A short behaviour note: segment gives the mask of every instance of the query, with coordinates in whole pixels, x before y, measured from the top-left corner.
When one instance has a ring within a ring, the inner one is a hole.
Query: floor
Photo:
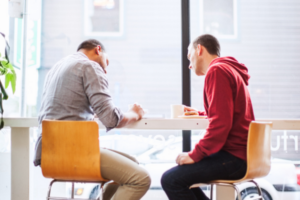
[[[168,200],[168,198],[164,192],[163,190],[149,190],[141,200]]]

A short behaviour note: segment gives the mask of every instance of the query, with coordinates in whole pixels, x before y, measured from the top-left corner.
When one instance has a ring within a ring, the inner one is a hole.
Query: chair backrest
[[[100,156],[99,137],[98,124],[93,121],[68,121],[44,120],[42,123],[42,147],[41,168],[44,177],[62,180],[77,181],[102,181],[104,180],[101,175],[100,166]]]
[[[245,177],[242,179],[252,179],[261,177],[265,176],[269,173],[271,164],[271,140],[272,122],[260,122],[254,121],[250,123],[248,135],[247,152],[247,171]]]

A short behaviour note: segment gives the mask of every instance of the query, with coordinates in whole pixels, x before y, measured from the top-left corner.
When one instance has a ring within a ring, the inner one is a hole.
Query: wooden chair
[[[238,200],[241,200],[240,192],[236,186],[241,183],[246,182],[251,182],[255,184],[258,190],[259,196],[254,199],[259,199],[263,200],[261,188],[259,186],[253,179],[263,177],[267,175],[270,171],[271,157],[271,138],[272,122],[257,122],[253,121],[250,125],[248,134],[247,151],[247,171],[245,175],[242,179],[236,180],[215,180],[208,183],[201,183],[192,185],[189,189],[211,184],[210,198],[213,199],[213,185],[218,185],[227,186],[235,188],[237,194]]]
[[[41,167],[43,176],[45,177],[54,179],[50,184],[47,199],[57,199],[50,196],[52,184],[55,182],[72,182],[72,188],[71,199],[74,199],[74,182],[100,183],[102,188],[104,184],[109,181],[104,179],[101,175],[100,161],[99,135],[98,130],[98,124],[93,121],[67,121],[45,120],[42,123],[42,148]],[[98,196],[97,200],[101,198]]]

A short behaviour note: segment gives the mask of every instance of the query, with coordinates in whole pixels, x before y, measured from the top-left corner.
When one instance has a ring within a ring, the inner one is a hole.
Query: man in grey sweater
[[[109,63],[108,57],[103,46],[99,41],[91,39],[85,41],[79,45],[77,52],[62,59],[53,66],[46,76],[43,92],[42,103],[38,119],[40,136],[36,144],[36,153],[34,162],[35,166],[41,165],[41,149],[42,131],[41,124],[44,119],[88,121],[94,119],[94,115],[96,115],[108,131],[116,127],[120,128],[137,121],[141,119],[144,114],[144,112],[140,105],[134,104],[132,108],[126,113],[122,113],[120,109],[114,106],[112,99],[109,93],[107,75],[106,69]],[[107,179],[113,180],[120,185],[112,185],[105,188],[104,192],[103,199],[124,200],[138,200],[146,193],[150,186],[151,181],[149,175],[137,162],[133,157],[123,153],[107,149],[100,149],[101,159],[101,172],[103,177]]]

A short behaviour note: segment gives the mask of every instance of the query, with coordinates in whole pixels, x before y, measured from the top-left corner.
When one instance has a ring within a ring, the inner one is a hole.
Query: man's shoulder
[[[227,67],[225,63],[219,62],[211,66],[210,67],[208,70],[206,74],[205,80],[209,82],[212,81],[216,81],[221,79],[225,80],[229,80],[227,81],[232,82],[234,78],[234,76],[231,70]]]
[[[86,67],[91,67],[95,69],[99,69],[104,72],[101,66],[96,62],[89,59],[88,58],[86,55],[81,52],[77,52],[72,55],[73,56],[76,58],[77,62],[85,66]]]
[[[91,61],[86,58],[88,57],[84,57],[81,53],[77,52],[76,53],[68,55],[69,56],[66,56],[55,63],[52,68],[58,67],[62,67],[67,66],[65,67],[72,65],[76,65],[80,64],[85,65],[91,65],[89,61]]]
[[[97,71],[101,73],[105,73],[104,72],[101,66],[96,62],[89,59],[88,58],[87,56],[80,52],[77,52],[69,56],[69,59],[73,59],[74,63],[74,67],[79,67],[84,71],[90,71],[94,72]]]
[[[226,66],[225,66],[226,64],[221,62],[217,62],[219,63],[216,63],[209,67],[209,68],[206,75],[208,76],[214,73],[222,74],[226,75],[224,74],[228,74],[228,71]]]
[[[87,56],[84,54],[80,52],[77,52],[69,56],[69,59],[72,59],[76,61],[76,63],[81,64],[87,66],[91,66],[93,65],[93,61],[89,60]]]

